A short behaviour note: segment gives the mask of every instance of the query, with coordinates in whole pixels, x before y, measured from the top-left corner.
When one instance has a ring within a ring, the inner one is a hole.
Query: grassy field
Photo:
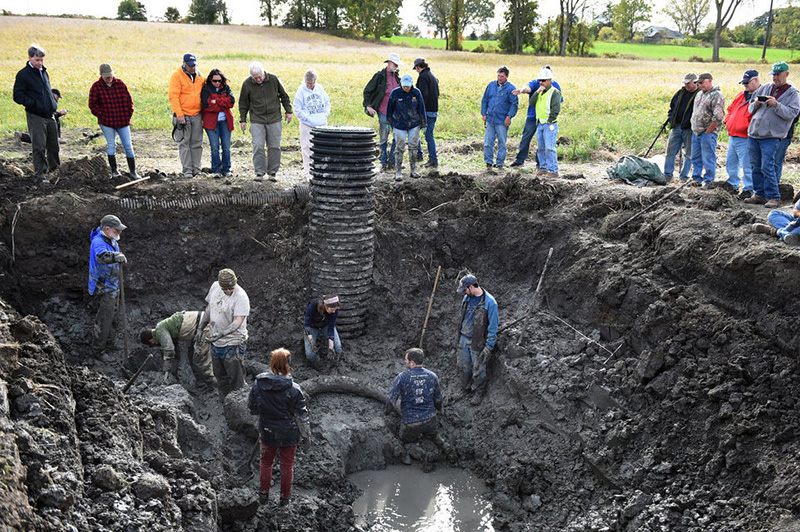
[[[606,54],[616,54],[623,57],[633,57],[646,59],[687,61],[694,56],[710,62],[712,54],[712,48],[694,47],[660,44],[615,43],[611,42],[596,42],[591,52],[599,56]],[[720,48],[720,56],[723,61],[761,63],[762,47],[752,48]],[[383,40],[400,46],[441,50],[445,50],[445,41],[441,39],[433,39],[402,36],[389,37]],[[498,41],[465,40],[462,45],[466,51],[473,51],[477,46],[482,45],[484,49],[498,51]],[[779,49],[768,49],[767,53],[766,62],[770,64],[779,61],[792,59],[792,51]]]
[[[403,71],[408,72],[415,56],[426,56],[441,84],[440,114],[436,127],[439,138],[481,140],[484,128],[479,114],[481,97],[486,85],[496,78],[496,67],[505,64],[511,69],[510,81],[519,87],[529,81],[545,63],[552,65],[565,97],[560,123],[560,134],[574,140],[572,144],[558,148],[561,159],[587,161],[596,151],[627,152],[646,149],[666,117],[669,100],[687,71],[712,70],[728,101],[741,89],[739,82],[744,65],[725,63],[710,65],[668,61],[542,57],[448,52],[432,49],[418,49],[342,39],[300,31],[252,26],[209,26],[0,16],[0,134],[7,135],[26,128],[24,110],[11,99],[15,73],[26,64],[27,46],[35,41],[47,49],[46,63],[54,86],[64,94],[63,106],[70,111],[64,121],[65,127],[98,127],[87,107],[88,89],[98,77],[98,64],[108,62],[131,91],[136,111],[132,123],[136,143],[135,129],[163,130],[165,141],[169,141],[171,112],[167,96],[168,77],[179,67],[184,52],[196,53],[201,74],[214,67],[221,68],[231,80],[235,95],[248,73],[248,64],[255,59],[264,63],[266,69],[279,75],[292,99],[307,68],[316,68],[321,83],[334,101],[330,124],[376,127],[377,121],[366,116],[361,106],[363,87],[391,51],[397,51],[405,63]],[[519,139],[527,109],[527,97],[520,98],[520,110],[510,129],[510,137]],[[284,127],[284,139],[296,143],[299,131],[296,121]],[[243,135],[237,130],[234,139]]]

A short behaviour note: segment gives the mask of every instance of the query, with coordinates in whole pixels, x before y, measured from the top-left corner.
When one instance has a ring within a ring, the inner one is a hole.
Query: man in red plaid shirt
[[[120,176],[117,166],[116,155],[116,135],[118,135],[125,151],[131,179],[139,179],[135,165],[135,157],[131,141],[130,120],[134,110],[131,96],[125,84],[120,79],[116,78],[110,65],[103,63],[99,68],[101,77],[90,88],[88,104],[92,114],[98,118],[98,122],[107,142],[107,153],[112,179]]]

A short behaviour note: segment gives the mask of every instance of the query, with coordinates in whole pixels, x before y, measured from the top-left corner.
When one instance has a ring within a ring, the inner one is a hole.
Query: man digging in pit
[[[249,296],[239,284],[235,273],[232,269],[226,268],[218,272],[218,280],[213,283],[206,297],[208,305],[198,327],[202,330],[210,323],[210,332],[206,340],[210,343],[213,371],[218,383],[221,401],[228,393],[245,386],[243,364],[248,336],[247,325],[247,317],[250,311]]]
[[[473,392],[472,404],[477,406],[481,401],[486,389],[486,366],[496,342],[499,320],[498,306],[493,296],[479,286],[477,279],[474,275],[465,275],[460,281],[457,293],[463,296],[462,302],[457,353],[459,366],[462,371],[461,388],[464,393]]]
[[[437,413],[442,407],[442,397],[439,385],[438,376],[433,372],[423,367],[424,353],[422,349],[412,348],[406,351],[404,357],[407,370],[399,374],[394,380],[388,395],[385,409],[387,414],[393,412],[395,402],[400,399],[401,421],[399,433],[400,440],[404,443],[411,443],[419,441],[423,437],[428,437],[447,454],[450,449],[438,433],[438,424]],[[402,460],[408,466],[411,462],[411,458],[407,453]]]
[[[118,242],[122,233],[126,228],[117,216],[107,215],[102,218],[98,227],[92,230],[90,238],[91,242],[90,246],[88,291],[97,305],[97,311],[93,333],[93,342],[94,356],[103,362],[111,362],[114,358],[107,352],[114,349],[115,330],[120,288],[120,265],[128,262],[125,255],[121,253]]]
[[[172,384],[177,383],[179,357],[176,357],[176,348],[185,348],[187,352],[187,357],[196,379],[198,388],[205,391],[213,390],[215,384],[212,367],[209,344],[205,339],[209,332],[208,327],[203,329],[199,327],[203,317],[204,311],[179,311],[167,318],[158,322],[155,328],[143,328],[140,334],[140,339],[142,343],[150,347],[160,347],[162,351],[164,379],[165,384]]]

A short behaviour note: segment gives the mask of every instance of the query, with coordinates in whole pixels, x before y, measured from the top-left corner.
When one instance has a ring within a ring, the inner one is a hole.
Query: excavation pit
[[[464,468],[487,483],[494,530],[659,530],[716,531],[793,530],[800,507],[794,461],[800,442],[796,316],[800,300],[799,253],[748,229],[765,214],[762,208],[745,207],[723,190],[682,190],[628,223],[642,208],[664,196],[665,189],[638,189],[592,180],[567,181],[512,174],[436,175],[395,185],[379,178],[376,185],[374,258],[364,335],[345,341],[343,359],[320,374],[302,361],[301,318],[310,298],[309,207],[305,201],[203,203],[198,197],[266,192],[249,181],[226,187],[211,181],[156,177],[116,196],[83,176],[49,191],[25,188],[4,177],[0,285],[0,442],[9,475],[0,513],[6,528],[102,530],[270,530],[279,525],[297,530],[351,530],[358,526],[352,505],[360,491],[347,477],[359,471],[398,465],[406,450],[395,437],[399,417],[384,414],[381,401],[351,391],[321,390],[309,399],[314,444],[309,454],[299,453],[295,473],[295,499],[289,508],[258,507],[253,417],[233,416],[233,406],[195,391],[190,372],[182,370],[180,385],[164,385],[158,365],[148,368],[127,395],[119,393],[127,375],[115,364],[92,363],[89,339],[94,314],[86,290],[88,235],[104,213],[117,213],[128,227],[120,243],[129,260],[125,281],[130,341],[134,345],[136,332],[179,310],[199,310],[218,269],[232,266],[251,298],[248,380],[263,369],[269,350],[282,346],[292,349],[294,379],[309,386],[328,375],[385,391],[403,367],[402,351],[418,344],[437,265],[443,269],[424,342],[427,366],[439,375],[443,390],[442,434],[457,451],[454,457],[433,456],[433,466]],[[498,300],[501,319],[500,350],[490,364],[488,393],[478,407],[459,394],[454,348],[458,315],[457,279],[469,269]],[[533,299],[550,247],[553,251],[538,300]]]

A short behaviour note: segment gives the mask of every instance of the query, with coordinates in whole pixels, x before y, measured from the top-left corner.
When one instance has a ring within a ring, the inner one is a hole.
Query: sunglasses
[[[220,79],[212,79],[211,82],[214,83],[220,83],[223,81]]]
[[[547,81],[548,80],[541,79],[537,81],[539,81],[539,83],[543,83]]]

